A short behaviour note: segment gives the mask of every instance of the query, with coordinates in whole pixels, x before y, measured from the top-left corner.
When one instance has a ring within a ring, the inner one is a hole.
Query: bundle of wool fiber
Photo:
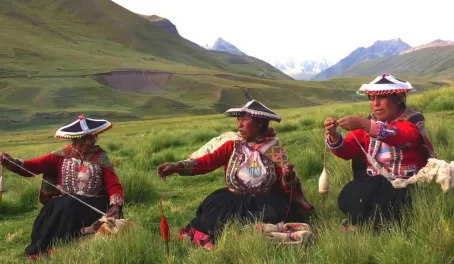
[[[406,188],[409,184],[420,183],[431,183],[429,182],[434,181],[439,184],[441,188],[445,193],[454,186],[454,161],[448,162],[443,160],[439,160],[434,158],[429,158],[426,166],[421,169],[416,175],[408,179],[395,179],[392,183],[395,188]]]
[[[109,217],[103,216],[99,221],[102,225],[97,230],[96,235],[113,235],[131,228],[133,224],[132,220],[126,219],[117,219]]]
[[[213,138],[198,150],[191,154],[189,158],[192,159],[198,158],[203,156],[206,154],[211,153],[222,145],[226,142],[230,140],[237,140],[241,138],[240,134],[236,132],[225,132],[218,136]]]
[[[287,223],[281,222],[276,224],[262,223],[258,223],[254,225],[247,225],[242,229],[245,230],[256,229],[265,235],[265,238],[271,242],[282,244],[304,244],[308,243],[311,238],[313,238],[313,231],[309,224],[303,223]]]

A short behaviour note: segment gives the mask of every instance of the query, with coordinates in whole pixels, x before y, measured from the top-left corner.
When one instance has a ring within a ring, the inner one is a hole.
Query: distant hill
[[[358,48],[352,52],[346,57],[341,60],[336,64],[328,68],[315,76],[312,80],[318,81],[323,80],[327,80],[336,77],[340,77],[342,72],[346,70],[350,67],[357,64],[368,61],[374,60],[380,58],[396,55],[412,47],[398,38],[395,39],[387,40],[383,41],[379,40],[369,47],[362,47]]]
[[[156,24],[165,29],[171,33],[175,34],[179,36],[181,36],[180,35],[175,25],[169,20],[165,18],[155,15],[145,16],[147,15],[140,15],[143,17]]]
[[[183,71],[226,72],[246,75],[288,79],[288,76],[276,69],[269,71],[256,65],[252,68],[238,67],[223,60],[197,45],[179,36],[176,27],[169,20],[156,16],[146,17],[133,13],[109,0],[70,0],[62,1],[56,0],[22,1],[5,0],[0,2],[0,19],[3,35],[0,44],[0,76],[23,74],[37,75],[50,74],[70,74],[99,72],[120,69],[142,69]]]
[[[444,40],[438,39],[434,41],[429,43],[414,47],[404,51],[400,54],[403,54],[426,48],[437,47],[450,46],[454,46],[454,41]]]
[[[353,66],[340,74],[344,77],[371,75],[377,75],[382,73],[399,74],[403,74],[422,77],[423,78],[432,78],[454,80],[454,46],[442,46],[440,47],[426,48],[403,54],[366,62]]]

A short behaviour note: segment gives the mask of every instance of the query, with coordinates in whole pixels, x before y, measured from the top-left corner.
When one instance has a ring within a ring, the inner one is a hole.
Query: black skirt
[[[51,199],[46,202],[34,222],[31,237],[31,244],[26,247],[25,251],[26,255],[32,255],[39,254],[46,251],[51,248],[53,243],[57,242],[57,240],[68,240],[79,236],[81,232],[81,228],[92,225],[96,220],[100,219],[102,215],[73,198],[66,195]],[[108,209],[109,202],[108,198],[104,196],[98,197],[89,197],[74,195],[79,199],[95,207],[104,212]]]
[[[187,230],[193,228],[210,236],[208,242],[215,243],[223,228],[226,223],[231,220],[235,220],[245,224],[257,221],[275,224],[286,220],[289,203],[287,196],[279,194],[257,194],[255,195],[234,193],[225,188],[222,188],[215,191],[205,198],[196,211],[196,216],[186,227]]]
[[[411,197],[408,188],[400,189],[395,189],[389,181],[381,175],[376,176],[358,177],[344,186],[338,197],[338,206],[341,211],[351,217],[351,221],[353,225],[360,225],[368,221],[373,221],[375,231],[386,222],[392,220],[396,220],[400,222],[402,215],[402,210],[405,208],[411,209]]]

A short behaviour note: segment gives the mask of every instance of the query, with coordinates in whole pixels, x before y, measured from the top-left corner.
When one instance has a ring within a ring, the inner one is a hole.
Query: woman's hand
[[[339,134],[337,131],[337,122],[338,122],[335,118],[329,117],[325,120],[324,124],[325,128],[325,135],[329,137],[330,142],[337,142],[339,138]]]
[[[338,120],[338,123],[340,127],[348,131],[350,131],[358,129],[362,129],[368,131],[370,130],[370,120],[365,118],[354,116],[348,116]]]
[[[158,175],[162,178],[165,179],[166,177],[170,175],[178,172],[183,168],[182,165],[178,164],[165,163],[161,165],[157,168]]]
[[[17,167],[16,165],[11,162],[12,161],[14,162],[15,160],[9,154],[5,153],[0,153],[0,164],[2,165],[6,168],[11,171],[14,171]]]
[[[294,166],[292,163],[286,163],[283,167],[282,169],[283,175],[286,179],[292,178],[290,177],[295,174],[295,171],[293,170]]]
[[[337,120],[335,118],[329,117],[325,120],[324,124],[325,130],[325,134],[328,135],[333,136],[337,134]]]
[[[119,217],[120,210],[120,206],[118,205],[114,205],[110,208],[109,209],[107,213],[107,217],[112,217],[116,219],[120,218]]]

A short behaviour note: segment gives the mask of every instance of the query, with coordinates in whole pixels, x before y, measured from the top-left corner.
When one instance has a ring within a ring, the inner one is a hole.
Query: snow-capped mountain
[[[286,74],[297,80],[308,80],[328,68],[337,63],[337,62],[329,60],[325,58],[319,59],[300,59],[302,60],[290,59],[284,60],[271,62],[272,65]]]
[[[309,80],[321,72],[333,65],[337,63],[337,61],[331,61],[325,58],[317,59],[302,59],[288,58],[280,60],[272,61],[266,61],[270,64],[279,70],[291,77],[298,80]],[[214,45],[204,45],[203,48],[210,50],[224,51],[232,54],[243,55],[247,55],[235,46],[231,43],[221,38],[218,38]]]
[[[227,41],[219,37],[213,46],[207,45],[204,46],[204,48],[211,50],[223,51],[228,52],[233,54],[244,55],[246,54],[240,50],[235,46]]]

